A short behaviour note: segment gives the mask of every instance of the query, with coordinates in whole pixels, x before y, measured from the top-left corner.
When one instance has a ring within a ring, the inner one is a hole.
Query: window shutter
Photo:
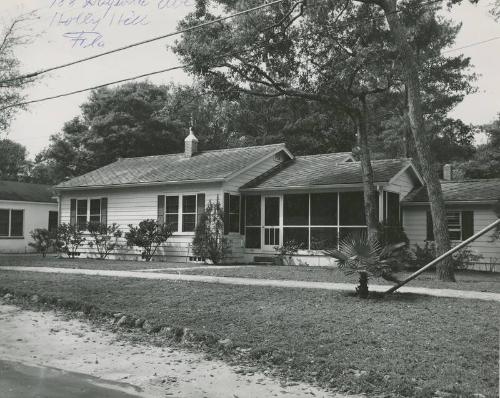
[[[427,217],[426,215],[427,221],[427,231],[426,240],[430,241],[434,241],[433,227],[432,216],[430,211],[427,211]]]
[[[246,197],[243,195],[242,194],[240,201],[240,233],[241,235],[245,235],[245,218],[246,212],[245,214],[246,206]]]
[[[157,222],[160,224],[164,224],[165,220],[165,195],[158,195],[157,208]]]
[[[76,199],[71,199],[70,202],[70,225],[75,226],[76,226],[76,207],[77,203]]]
[[[108,214],[108,199],[106,198],[101,198],[101,223],[107,226]]]
[[[466,240],[474,234],[474,220],[473,211],[462,211],[462,240]]]
[[[201,193],[197,194],[197,223],[199,223],[201,216],[205,211],[205,195],[204,193]]]
[[[227,235],[229,230],[229,193],[224,193],[223,215],[224,227],[224,234]]]

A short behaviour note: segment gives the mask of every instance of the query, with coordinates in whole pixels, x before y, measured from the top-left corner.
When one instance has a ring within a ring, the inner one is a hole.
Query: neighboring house
[[[0,181],[0,253],[23,253],[33,251],[33,249],[27,244],[31,241],[30,232],[36,228],[56,229],[58,224],[58,206],[56,198],[53,196],[52,187],[47,185],[33,184],[9,181]]]
[[[468,238],[493,222],[497,217],[493,208],[500,199],[500,179],[482,179],[484,180],[442,181],[442,189],[447,211],[447,216],[449,235],[453,245]],[[402,200],[403,227],[411,243],[423,247],[426,241],[433,241],[432,221],[427,193],[425,187],[421,187],[414,190]],[[500,240],[493,239],[494,230],[487,233],[469,245],[474,252],[483,256],[484,267],[476,267],[482,269],[494,269],[495,265],[500,265]]]
[[[197,140],[191,132],[185,141],[185,153],[121,159],[109,165],[62,183],[55,187],[61,206],[61,222],[84,225],[88,220],[119,224],[126,232],[128,224],[136,225],[142,220],[148,218],[171,224],[175,232],[164,247],[159,250],[157,261],[188,261],[194,259],[191,244],[198,217],[209,201],[220,201],[224,206],[225,232],[231,243],[232,252],[227,262],[250,262],[257,258],[275,254],[275,248],[292,239],[302,244],[299,261],[312,265],[326,264],[333,261],[322,255],[321,249],[336,247],[339,239],[352,232],[366,230],[363,201],[363,188],[360,163],[355,161],[350,153],[336,153],[307,156],[295,156],[282,144],[269,145],[209,151],[197,151]],[[390,159],[373,161],[374,179],[378,194],[378,218],[388,225],[400,225],[400,202],[411,192],[423,187],[422,179],[410,159]],[[113,256],[119,258],[140,258],[140,251],[123,248]],[[81,251],[91,256],[95,255],[89,247]]]

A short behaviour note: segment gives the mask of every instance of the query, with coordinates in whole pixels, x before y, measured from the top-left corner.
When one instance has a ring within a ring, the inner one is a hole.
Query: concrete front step
[[[267,256],[254,256],[254,262],[255,264],[264,265],[271,265],[275,263],[274,258],[275,257]]]

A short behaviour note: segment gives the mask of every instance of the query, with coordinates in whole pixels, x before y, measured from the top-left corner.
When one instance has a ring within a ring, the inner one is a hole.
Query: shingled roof
[[[57,189],[87,187],[127,185],[181,182],[210,181],[223,180],[268,156],[283,150],[288,152],[284,144],[275,144],[271,145],[226,149],[199,152],[191,157],[185,157],[184,153],[120,159],[115,162],[83,175],[69,180],[56,186]]]
[[[441,185],[445,202],[491,202],[500,200],[500,179],[480,179],[476,180],[452,181],[441,181]],[[428,203],[427,191],[425,187],[420,187],[415,189],[411,192],[403,199],[402,203],[410,204],[423,203]]]
[[[46,185],[26,183],[11,181],[0,181],[0,200],[19,201],[54,203],[58,201],[53,197],[52,186]]]
[[[245,185],[242,189],[249,189],[262,190],[266,189],[295,188],[318,186],[340,185],[349,184],[362,184],[362,175],[360,162],[344,161],[349,157],[350,153],[335,153],[329,154],[306,156],[298,156],[285,165],[257,178]],[[388,159],[372,161],[372,165],[374,172],[374,179],[375,183],[386,183],[405,167],[410,164],[410,159]]]

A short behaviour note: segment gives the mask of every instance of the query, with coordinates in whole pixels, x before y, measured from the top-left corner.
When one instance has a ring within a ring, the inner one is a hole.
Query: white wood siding
[[[425,243],[426,235],[426,218],[427,206],[412,206],[403,208],[403,226],[412,246],[416,244],[422,247]],[[476,240],[475,242],[471,243],[470,248],[476,252],[483,255],[484,259],[480,261],[489,262],[491,261],[500,263],[500,240],[492,241],[493,230],[491,231]],[[474,215],[474,234],[496,220],[496,216],[491,206],[481,205],[465,205],[463,206],[447,206],[447,210],[466,211],[473,211]]]
[[[117,223],[124,232],[128,231],[128,224],[137,225],[144,219],[157,219],[157,195],[169,195],[205,193],[205,203],[219,199],[223,203],[221,183],[212,183],[210,184],[189,184],[169,185],[150,187],[143,187],[87,190],[67,191],[62,192],[61,199],[61,223],[70,223],[70,199],[99,198],[104,197],[108,198],[108,224]],[[175,233],[166,243],[158,249],[156,260],[163,261],[186,262],[192,254],[191,245],[194,233]],[[123,259],[139,259],[141,254],[139,249],[131,250],[125,246],[115,252],[108,258]],[[95,257],[96,253],[94,249],[85,246],[80,250],[83,256]],[[122,239],[122,244],[126,240]]]
[[[401,174],[385,187],[384,188],[386,191],[395,192],[400,194],[400,200],[404,198],[406,195],[416,187],[416,183],[407,168],[407,170]]]
[[[31,202],[9,201],[0,201],[0,209],[5,209],[24,210],[23,227],[23,238],[10,238],[0,237],[0,252],[5,253],[19,253],[32,252],[35,250],[27,244],[32,241],[29,233],[36,228],[48,228],[49,211],[57,211],[58,207],[57,203],[43,203]]]

